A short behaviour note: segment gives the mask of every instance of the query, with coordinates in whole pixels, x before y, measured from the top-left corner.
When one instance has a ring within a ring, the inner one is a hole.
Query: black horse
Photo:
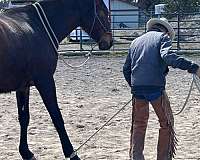
[[[20,140],[19,151],[23,159],[30,160],[35,159],[34,154],[29,149],[27,142],[27,130],[29,122],[29,93],[31,85],[35,85],[41,96],[59,136],[62,145],[64,156],[73,160],[77,160],[80,158],[74,153],[74,149],[69,139],[64,126],[64,122],[58,106],[55,85],[53,75],[56,69],[58,57],[56,50],[58,47],[58,43],[62,41],[70,32],[78,26],[80,26],[99,44],[99,48],[103,50],[108,49],[112,46],[112,36],[110,32],[110,23],[108,15],[108,11],[102,0],[44,0],[34,5],[29,5],[22,7],[9,9],[0,14],[0,93],[5,93],[13,91],[16,91],[17,102],[21,135],[20,136]],[[45,20],[45,13],[47,18]]]

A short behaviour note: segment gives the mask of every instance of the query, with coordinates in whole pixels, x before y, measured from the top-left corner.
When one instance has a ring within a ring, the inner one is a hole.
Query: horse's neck
[[[61,42],[66,36],[70,34],[70,32],[78,26],[78,21],[77,23],[78,18],[76,17],[79,15],[75,15],[76,11],[74,9],[75,7],[71,6],[76,3],[72,2],[75,0],[69,0],[69,4],[68,6],[64,6],[62,5],[60,1],[56,1],[41,1],[40,3],[46,15],[51,27],[55,34],[59,42]],[[67,14],[65,13],[68,12]]]

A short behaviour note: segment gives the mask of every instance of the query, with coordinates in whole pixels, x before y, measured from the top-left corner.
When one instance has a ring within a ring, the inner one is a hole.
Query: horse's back
[[[22,10],[23,11],[17,10],[12,10],[0,15],[0,93],[10,91],[15,90],[29,81],[34,74],[50,73],[51,75],[55,70],[57,60],[57,56],[52,48],[51,44],[49,42],[46,35],[39,30],[34,21],[34,17],[29,17],[29,15],[26,11]]]
[[[26,78],[26,72],[28,60],[30,55],[29,56],[28,48],[30,48],[31,44],[27,45],[29,40],[29,37],[32,37],[33,31],[30,25],[22,18],[13,18],[11,13],[11,16],[5,14],[1,14],[0,17],[0,92],[5,92],[13,90],[16,90]]]

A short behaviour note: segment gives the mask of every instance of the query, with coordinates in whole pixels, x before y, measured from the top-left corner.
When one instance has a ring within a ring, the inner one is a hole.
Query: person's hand
[[[196,74],[200,79],[200,69],[199,67],[196,73]]]

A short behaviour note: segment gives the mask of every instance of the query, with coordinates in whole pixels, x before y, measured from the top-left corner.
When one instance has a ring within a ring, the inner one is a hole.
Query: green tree
[[[200,5],[200,0],[166,0],[166,4],[167,4],[166,10],[167,12],[171,12],[174,13],[172,12],[188,13],[196,12],[200,11],[199,9]]]
[[[132,2],[138,6],[140,8],[144,10],[153,9],[156,4],[163,3],[167,5],[166,7],[166,11],[172,13],[179,12],[177,11],[184,12],[194,12],[199,11],[200,4],[200,0],[133,0]]]

